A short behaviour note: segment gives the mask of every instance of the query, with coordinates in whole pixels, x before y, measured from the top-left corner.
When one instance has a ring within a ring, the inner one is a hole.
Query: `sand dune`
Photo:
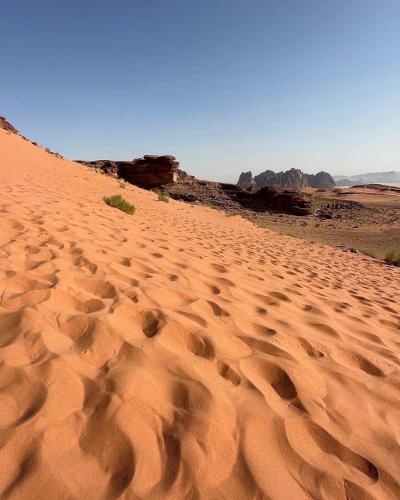
[[[120,189],[116,180],[98,175],[80,165],[56,158],[16,136],[0,130],[0,384],[0,491],[3,498],[128,499],[187,498],[224,499],[394,499],[400,497],[400,271],[366,257],[274,234],[237,217],[173,201],[160,203],[155,194],[131,187]],[[118,193],[137,206],[132,217],[102,203],[103,196]]]

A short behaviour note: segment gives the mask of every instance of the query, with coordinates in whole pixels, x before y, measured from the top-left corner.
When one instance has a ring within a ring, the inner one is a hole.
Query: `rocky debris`
[[[332,188],[335,186],[335,182],[330,174],[326,172],[320,172],[316,174],[307,174],[300,170],[292,168],[290,170],[277,173],[271,170],[267,170],[253,177],[252,172],[242,172],[239,178],[238,185],[243,186],[249,186],[254,184],[259,187],[274,187],[282,189],[288,189],[292,190],[301,189],[305,187],[325,188],[326,189]]]
[[[249,172],[242,172],[239,177],[238,183],[236,183],[240,186],[246,187],[254,185],[254,181],[253,176],[251,171],[247,171]]]
[[[116,161],[106,160],[100,160],[90,161],[80,160],[76,160],[76,162],[89,167],[94,168],[98,172],[114,177],[118,177],[118,170],[117,163],[121,163]]]
[[[316,216],[321,219],[325,219],[342,218],[342,214],[337,212],[345,211],[349,211],[351,210],[363,208],[363,206],[360,202],[349,200],[344,200],[342,201],[337,201],[325,204],[315,212]]]
[[[19,135],[19,133],[17,129],[7,121],[5,117],[1,116],[0,117],[0,128],[5,130],[11,133]]]
[[[176,181],[179,164],[173,156],[167,155],[157,156],[159,155],[146,155],[142,158],[135,159],[131,161],[120,161],[104,160],[88,161],[78,160],[78,163],[91,167],[113,177],[118,177],[140,187],[147,189],[159,188],[165,185]]]

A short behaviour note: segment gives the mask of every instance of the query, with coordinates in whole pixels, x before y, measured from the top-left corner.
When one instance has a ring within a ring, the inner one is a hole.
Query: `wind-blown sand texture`
[[[99,175],[82,166],[52,156],[19,137],[0,130],[0,444],[0,491],[3,498],[111,499],[178,499],[398,499],[400,495],[400,355],[399,271],[366,257],[274,234],[237,217],[226,217],[223,213],[178,202],[161,203],[155,194],[130,186],[122,190],[114,179]],[[137,206],[132,217],[104,204],[102,197],[118,193]]]

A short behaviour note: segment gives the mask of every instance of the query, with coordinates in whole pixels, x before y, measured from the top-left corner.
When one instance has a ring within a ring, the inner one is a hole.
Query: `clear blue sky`
[[[94,159],[103,158],[128,159],[150,153],[175,155],[185,170],[201,178],[232,181],[245,169],[257,173],[268,168],[276,171],[293,167],[315,172],[324,169],[337,174],[400,169],[400,0],[68,0],[9,0],[0,2],[0,111],[27,136],[71,158]]]

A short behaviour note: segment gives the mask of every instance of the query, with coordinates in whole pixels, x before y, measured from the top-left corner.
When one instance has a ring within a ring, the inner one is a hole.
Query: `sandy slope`
[[[399,271],[362,256],[273,234],[236,217],[173,201],[168,204],[157,201],[155,194],[130,187],[122,191],[116,181],[52,156],[16,136],[0,131],[0,390],[0,490],[2,497],[77,499],[127,498],[288,499],[318,498],[353,499],[400,498],[400,355]],[[130,216],[104,205],[102,196],[120,192],[137,206],[136,215]]]

